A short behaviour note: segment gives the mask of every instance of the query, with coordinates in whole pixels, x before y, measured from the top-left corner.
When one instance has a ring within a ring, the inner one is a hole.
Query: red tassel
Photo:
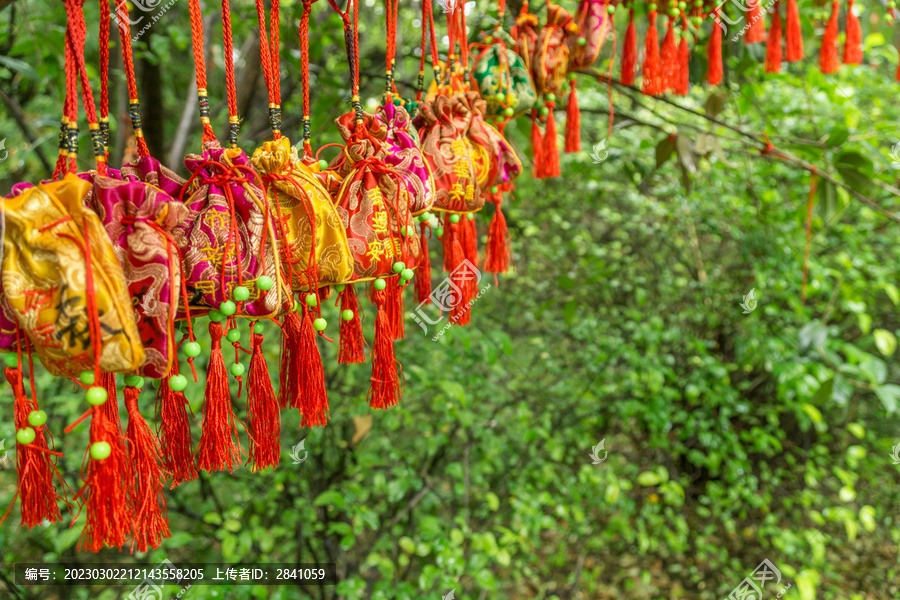
[[[473,265],[477,266],[479,262],[479,257],[477,241],[477,228],[474,213],[468,213],[462,217],[461,222],[462,227],[461,230],[462,234],[461,241],[465,258]]]
[[[776,2],[773,13],[772,22],[768,36],[767,43],[765,65],[765,71],[768,73],[781,73],[782,51],[782,27],[780,13],[780,2]]]
[[[557,135],[556,122],[554,112],[555,104],[551,102],[546,105],[549,109],[543,142],[544,178],[557,177],[561,175],[560,169],[558,145],[557,144]]]
[[[844,45],[842,62],[845,64],[860,64],[863,58],[862,47],[862,35],[860,21],[853,11],[854,0],[848,0],[848,4],[846,22],[845,45]]]
[[[117,427],[120,437],[123,433],[118,405],[116,381],[114,373],[102,373],[100,377],[100,384],[107,392],[107,401],[102,406],[107,417]]]
[[[364,339],[359,311],[357,295],[352,284],[347,284],[340,295],[340,306],[342,314],[339,335],[339,349],[338,364],[353,364],[365,362],[364,345]],[[352,319],[344,320],[343,316],[346,311],[352,312]]]
[[[708,68],[707,79],[710,84],[715,86],[720,84],[723,76],[722,53],[722,32],[720,15],[721,7],[716,7],[713,12],[715,16],[713,28],[708,47]]]
[[[637,37],[634,19],[634,9],[629,10],[629,21],[624,38],[620,77],[620,82],[625,85],[633,85],[636,73],[637,51]]]
[[[159,387],[156,398],[156,406],[159,438],[165,470],[172,476],[170,489],[197,478],[198,474],[194,464],[191,445],[191,432],[188,414],[189,405],[182,392],[174,392],[164,379]],[[178,364],[175,360],[168,376],[178,375]]]
[[[475,296],[476,288],[476,274],[472,271],[471,263],[463,262],[450,274],[451,283],[459,290],[458,295],[458,300],[453,305],[450,310],[450,322],[459,325],[465,325],[470,323],[471,317],[471,302]]]
[[[132,553],[136,546],[139,552],[147,552],[148,548],[156,549],[164,539],[170,537],[169,524],[166,512],[166,502],[163,492],[164,475],[161,469],[161,455],[159,443],[139,410],[137,401],[140,393],[140,388],[126,386],[123,393],[128,419],[127,433],[128,445],[128,453],[131,463],[131,484],[128,492],[133,528]]]
[[[675,92],[677,95],[684,96],[688,94],[690,86],[690,53],[687,35],[682,35],[678,51],[680,67],[678,75],[679,79]]]
[[[581,148],[580,123],[580,115],[575,84],[575,78],[570,78],[570,90],[566,110],[565,143],[564,150],[566,153],[579,152]]]
[[[392,333],[392,340],[403,339],[405,335],[404,322],[404,314],[402,290],[399,277],[385,277],[386,285],[386,298],[387,300],[385,309],[387,313]]]
[[[838,14],[839,8],[837,0],[832,0],[832,11],[823,36],[819,57],[819,64],[821,72],[827,74],[833,73],[837,71],[839,66],[837,46],[838,24]]]
[[[675,41],[674,20],[670,17],[668,21],[666,33],[663,40],[661,48],[661,67],[662,91],[675,90],[679,84],[679,64],[678,47]]]
[[[658,36],[656,24],[657,11],[650,11],[648,17],[649,24],[645,39],[645,53],[643,67],[642,93],[655,96],[662,94],[664,90],[662,78],[662,69],[660,63],[660,54]]]
[[[540,126],[538,116],[539,111],[536,109],[532,109],[531,120],[531,142],[533,154],[533,175],[535,179],[540,179],[544,178],[544,173],[543,138],[540,131]]]
[[[451,272],[461,264],[465,256],[463,252],[459,237],[460,233],[458,224],[451,221],[451,216],[445,213],[444,224],[444,234],[441,239],[443,246],[444,269],[447,273]],[[463,215],[459,215],[461,219]]]
[[[298,403],[293,405],[299,409],[302,415],[301,427],[326,426],[329,416],[329,407],[323,366],[316,339],[316,332],[313,326],[309,308],[304,305],[304,315],[302,320],[299,349],[300,370]]]
[[[61,517],[57,502],[59,497],[54,482],[54,474],[58,475],[48,447],[46,425],[34,427],[29,424],[28,417],[31,412],[38,410],[37,404],[25,395],[22,372],[18,367],[14,368],[6,367],[5,375],[12,388],[14,396],[14,422],[17,431],[30,426],[35,432],[35,439],[29,444],[16,444],[16,462],[18,482],[17,493],[20,500],[21,524],[30,529],[41,524],[46,520],[51,523],[59,521]],[[12,507],[12,502],[0,522],[5,521]]]
[[[209,472],[227,470],[231,472],[241,464],[243,452],[240,445],[236,418],[232,410],[228,378],[222,353],[221,342],[223,335],[222,323],[210,322],[209,329],[211,340],[211,354],[207,372],[204,408],[204,418],[201,437],[197,452],[197,468]]]
[[[399,403],[402,393],[402,369],[395,357],[393,341],[388,317],[384,309],[386,301],[385,292],[376,290],[373,294],[374,301],[377,307],[377,314],[375,322],[375,339],[372,354],[372,364],[371,385],[368,394],[368,402],[371,407],[377,409],[383,409],[395,406]]]
[[[786,20],[785,40],[786,44],[786,49],[785,60],[788,62],[795,62],[804,59],[801,24],[800,23],[797,0],[788,0]]]
[[[748,5],[748,9],[746,17],[748,21],[749,28],[745,31],[744,40],[745,43],[757,43],[766,41],[766,34],[764,21],[762,11],[760,7],[760,0],[749,0]]]
[[[504,273],[508,271],[510,266],[510,238],[505,218],[501,208],[502,196],[498,193],[499,198],[495,200],[495,210],[489,230],[485,254],[484,267],[485,271],[496,273]]]
[[[111,453],[104,459],[95,459],[86,452],[87,460],[86,474],[84,486],[78,495],[86,494],[86,522],[78,548],[98,552],[106,545],[120,549],[125,542],[132,526],[127,504],[127,494],[126,477],[129,470],[118,439],[119,433],[115,424],[107,418],[106,412],[102,406],[95,406],[92,410],[92,420],[90,430],[90,442],[92,447],[96,444],[103,443],[108,444]]]
[[[276,467],[280,459],[280,432],[281,426],[279,404],[273,388],[266,361],[262,352],[263,334],[252,333],[252,348],[247,385],[247,416],[250,441],[249,455],[253,473],[268,467]]]
[[[426,222],[420,223],[420,242],[421,258],[420,263],[416,271],[416,275],[414,283],[417,303],[429,304],[431,300],[430,296],[432,291],[431,272],[431,264],[427,239],[426,234],[426,228],[430,231]]]
[[[300,374],[302,367],[299,348],[301,331],[302,319],[296,311],[292,310],[284,316],[282,324],[282,341],[279,378],[280,377],[279,397],[280,407],[284,409],[290,406],[295,408],[299,400],[300,380]]]

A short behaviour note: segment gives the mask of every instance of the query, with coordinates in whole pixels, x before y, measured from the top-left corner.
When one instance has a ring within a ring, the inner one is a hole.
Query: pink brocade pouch
[[[263,318],[271,317],[291,308],[291,292],[283,276],[277,244],[276,229],[258,176],[246,154],[240,149],[223,149],[216,140],[204,144],[203,155],[187,155],[184,163],[192,175],[182,193],[186,207],[192,211],[194,218],[187,223],[176,226],[173,233],[183,252],[183,268],[192,309],[217,309],[222,302],[232,299],[234,288],[240,285],[250,290],[250,298],[241,304],[240,315]],[[256,287],[256,279],[262,276],[268,276],[274,284],[270,290],[264,292]]]
[[[179,248],[171,232],[178,226],[183,226],[190,220],[191,211],[182,203],[157,187],[140,181],[124,180],[95,176],[89,207],[97,213],[112,241],[115,254],[123,268],[141,340],[147,357],[140,371],[141,375],[152,378],[162,378],[168,374],[176,354],[175,349],[176,341],[173,326],[179,306],[179,295],[182,276]]]
[[[405,181],[408,192],[408,201],[413,216],[430,210],[434,203],[435,197],[434,182],[431,173],[419,147],[419,143],[410,132],[411,121],[408,113],[403,107],[388,103],[376,110],[375,117],[381,126],[380,130],[384,132],[384,137],[379,139],[382,143],[382,159],[396,171]]]

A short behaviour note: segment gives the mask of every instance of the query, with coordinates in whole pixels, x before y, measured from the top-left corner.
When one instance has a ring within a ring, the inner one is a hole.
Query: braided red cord
[[[108,0],[100,0],[100,13],[101,17],[100,22],[99,42],[100,58],[100,75],[101,79],[100,100],[100,115],[101,119],[106,120],[108,116],[108,85],[110,22],[111,18]]]
[[[122,43],[123,64],[126,75],[126,79],[129,97],[129,101],[133,104],[138,104],[138,93],[134,65],[128,11],[126,2],[122,2],[116,5],[120,36]],[[137,151],[139,156],[149,156],[149,149],[143,136],[142,132],[135,131],[137,146]],[[101,0],[101,4],[105,4],[106,0]]]
[[[192,44],[195,65],[196,83],[198,90],[198,95],[205,99],[206,94],[207,78],[205,67],[203,21],[200,7],[199,0],[189,0],[189,12],[191,24]],[[212,141],[216,139],[215,135],[208,121],[206,120],[202,122],[203,128],[203,142]],[[204,109],[203,102],[201,98],[201,114]]]
[[[88,122],[90,129],[99,131],[98,119],[92,90],[86,68],[84,53],[87,32],[81,0],[66,0],[66,11],[73,34],[69,40],[73,46],[73,54],[75,62],[81,81],[83,101]],[[97,170],[100,175],[106,175],[106,169],[105,154],[101,156],[95,153],[95,157],[97,164]]]
[[[301,70],[302,82],[304,130],[304,158],[308,159],[312,159],[312,149],[310,141],[310,134],[308,120],[310,116],[309,60],[309,19],[313,0],[303,0],[303,12],[301,16],[299,31],[301,58]]]
[[[229,0],[222,0],[223,41],[226,77],[226,82],[227,98],[230,122],[234,122],[237,118],[237,105],[235,79],[233,56],[233,42],[230,9],[230,4]]]

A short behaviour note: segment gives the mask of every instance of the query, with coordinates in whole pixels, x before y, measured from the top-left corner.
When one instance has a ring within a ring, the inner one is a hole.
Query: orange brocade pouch
[[[63,180],[40,184],[4,201],[5,232],[2,263],[2,283],[6,299],[20,326],[32,343],[45,368],[54,375],[73,378],[94,366],[94,346],[101,346],[100,369],[105,372],[129,372],[137,370],[144,363],[145,355],[134,318],[125,277],[105,229],[96,214],[82,204],[91,184],[70,173]],[[95,328],[90,319],[95,313],[98,321]]]

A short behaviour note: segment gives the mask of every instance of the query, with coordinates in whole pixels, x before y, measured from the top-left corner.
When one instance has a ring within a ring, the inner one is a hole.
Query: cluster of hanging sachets
[[[502,132],[510,117],[527,111],[536,101],[532,56],[519,57],[517,40],[498,30],[473,48],[476,55],[470,66],[464,11],[447,14],[452,52],[446,64],[437,55],[431,2],[423,2],[423,22],[429,25],[435,81],[424,97],[425,35],[417,99],[403,100],[393,82],[394,46],[388,41],[388,84],[382,104],[369,113],[360,104],[356,44],[348,46],[353,109],[336,120],[340,151],[329,163],[314,153],[310,134],[308,48],[310,0],[304,0],[300,31],[304,110],[302,142],[293,147],[281,127],[278,13],[273,9],[268,30],[263,2],[257,1],[272,137],[249,154],[237,146],[239,127],[231,52],[224,53],[229,118],[228,145],[218,142],[211,126],[203,48],[203,22],[198,0],[189,0],[202,136],[201,152],[184,157],[185,179],[150,156],[143,138],[125,6],[117,5],[137,158],[117,170],[108,166],[108,131],[97,118],[83,54],[86,27],[79,0],[66,0],[69,22],[66,60],[70,66],[55,179],[36,185],[18,184],[3,202],[5,225],[0,303],[0,348],[6,349],[6,376],[14,391],[21,521],[28,526],[60,519],[58,500],[80,505],[87,517],[81,546],[97,551],[104,546],[154,548],[170,533],[163,488],[195,479],[199,471],[231,471],[247,463],[254,471],[279,464],[281,409],[298,410],[304,427],[326,426],[330,415],[321,350],[330,344],[321,303],[333,298],[341,313],[336,352],[339,364],[372,362],[368,403],[375,409],[398,404],[405,384],[393,343],[404,336],[404,290],[413,282],[418,303],[432,303],[455,324],[468,324],[480,269],[498,273],[509,269],[508,233],[500,205],[523,166]],[[90,438],[80,490],[72,496],[56,470],[57,452],[33,384],[33,356],[51,372],[84,388],[88,410],[66,432],[90,417]],[[75,172],[79,81],[97,163],[95,171]],[[277,386],[270,377],[259,319],[277,323],[281,332]],[[194,418],[183,393],[189,384],[182,357],[196,383],[205,380],[199,440],[191,438]],[[153,429],[138,404],[144,377],[158,381]],[[432,289],[429,238],[440,239],[446,278]],[[495,205],[484,252],[479,253],[475,215],[489,202]],[[209,333],[209,354],[199,378],[194,362],[204,351],[194,332],[202,321]],[[346,40],[354,39],[359,4],[353,1],[342,14]],[[396,27],[397,1],[387,1],[388,39]],[[374,318],[365,320],[360,298],[372,301]],[[229,47],[230,19],[225,19],[222,36]],[[125,427],[120,414],[120,391],[128,421]]]

